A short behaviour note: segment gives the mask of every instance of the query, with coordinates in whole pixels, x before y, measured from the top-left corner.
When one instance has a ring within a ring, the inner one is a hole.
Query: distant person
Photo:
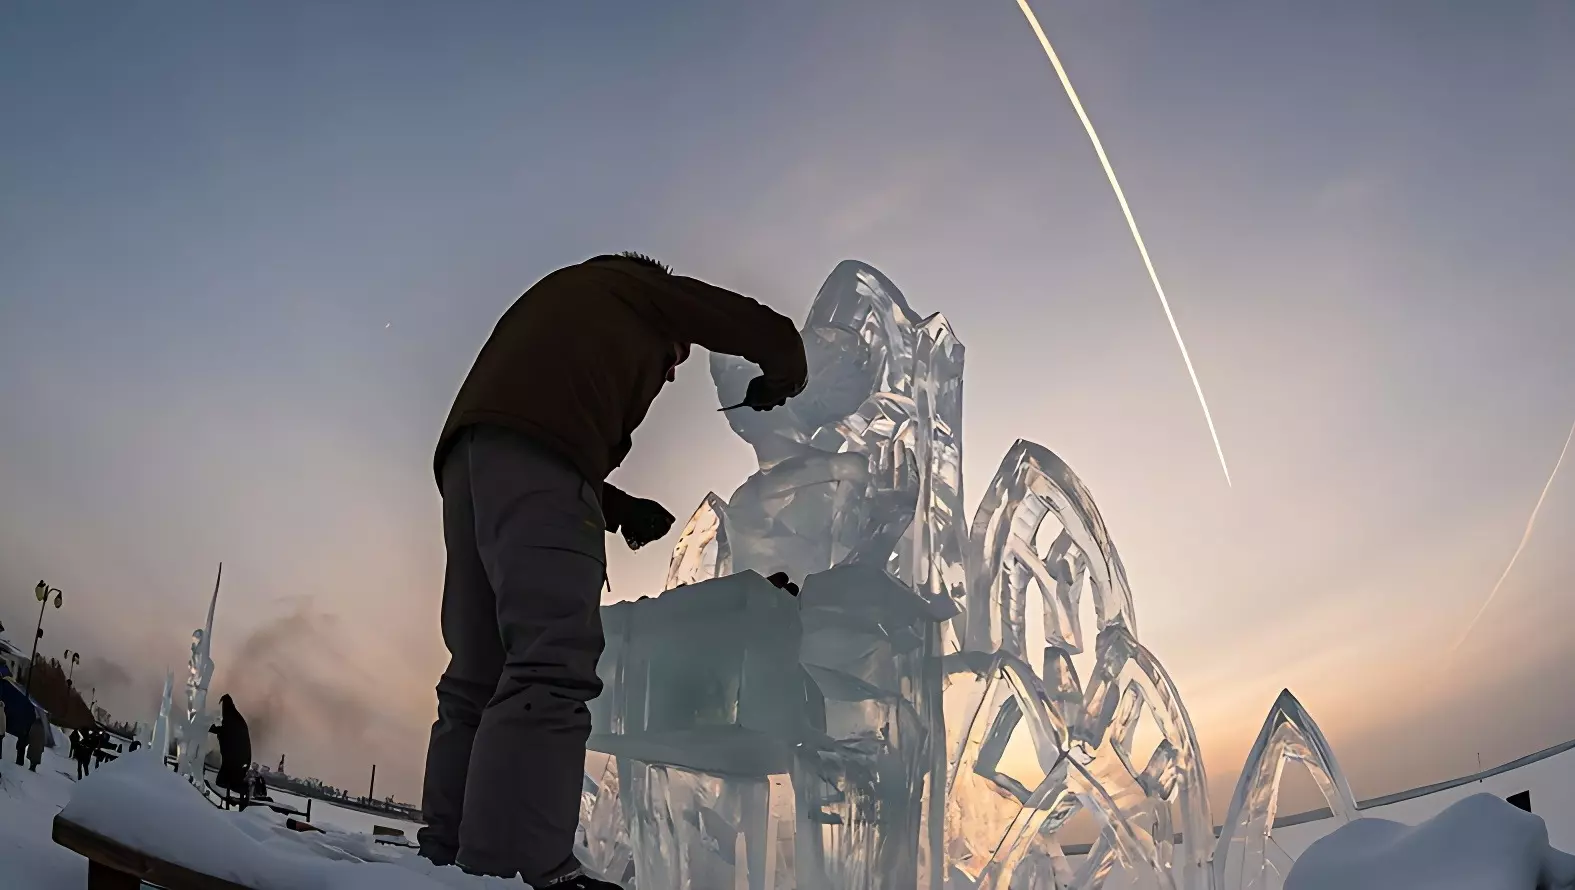
[[[73,729],[69,735],[70,753],[69,755],[71,759],[75,759],[79,747],[82,739],[81,732],[77,729]]]
[[[33,724],[39,720],[34,708],[30,706],[19,707],[19,713],[22,718],[17,726],[11,727],[12,733],[17,737],[15,762],[18,767],[24,766],[27,750],[30,730]]]
[[[217,777],[217,786],[226,792],[226,801],[230,800],[228,793],[232,791],[241,796],[241,808],[244,809],[249,793],[247,774],[251,761],[251,746],[248,726],[229,695],[225,694],[221,698],[221,723],[210,727],[210,731],[218,736],[221,759]]]
[[[90,772],[90,768],[92,764],[94,743],[91,732],[82,736],[74,747],[72,754],[77,766],[77,779],[80,780],[86,777]]]
[[[28,731],[28,758],[30,771],[36,772],[41,761],[46,742],[47,726],[45,720],[35,717]]]
[[[464,381],[439,439],[433,464],[442,496],[447,563],[440,625],[451,659],[437,686],[438,707],[426,761],[420,855],[478,874],[523,878],[533,886],[580,890],[615,886],[583,876],[573,852],[590,716],[585,704],[602,691],[595,667],[604,646],[598,608],[607,569],[603,532],[620,532],[633,549],[666,535],[675,519],[662,505],[626,494],[604,481],[631,449],[632,437],[655,397],[696,345],[754,362],[762,371],[749,385],[743,405],[758,411],[778,407],[805,388],[807,369],[803,343],[794,322],[745,296],[672,272],[648,256],[600,256],[554,272],[537,282],[504,313]]]
[[[263,777],[260,773],[253,776],[252,781],[251,795],[254,800],[265,800],[269,799],[266,784]]]

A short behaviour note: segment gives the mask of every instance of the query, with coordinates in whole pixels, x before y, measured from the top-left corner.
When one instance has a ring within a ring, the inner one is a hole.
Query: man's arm
[[[801,336],[791,320],[750,298],[696,279],[680,276],[666,276],[659,280],[663,285],[661,298],[652,302],[669,334],[681,342],[697,344],[711,351],[741,357],[759,366],[762,373],[777,388],[795,394],[802,391],[807,381],[807,363]]]

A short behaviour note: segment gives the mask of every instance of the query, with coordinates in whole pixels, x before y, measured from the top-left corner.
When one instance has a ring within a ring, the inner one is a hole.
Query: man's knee
[[[445,673],[436,686],[439,720],[452,720],[460,724],[473,727],[478,725],[483,711],[495,692],[498,683],[484,683],[455,676]]]

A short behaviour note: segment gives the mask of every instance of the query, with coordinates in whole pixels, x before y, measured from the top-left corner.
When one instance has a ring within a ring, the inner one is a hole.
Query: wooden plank
[[[120,890],[139,887],[143,882],[171,890],[256,890],[240,884],[194,871],[186,867],[151,856],[78,825],[57,815],[53,823],[52,838],[56,843],[89,859],[89,890]],[[130,878],[134,883],[126,883],[125,878]]]

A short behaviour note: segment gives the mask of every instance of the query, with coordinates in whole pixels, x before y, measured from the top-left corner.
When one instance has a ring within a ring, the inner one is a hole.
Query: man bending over
[[[688,278],[645,256],[602,256],[552,273],[529,289],[501,318],[459,391],[435,453],[447,556],[440,625],[451,659],[437,686],[438,707],[426,761],[420,853],[437,864],[456,864],[470,873],[522,878],[534,886],[573,890],[613,887],[582,874],[573,852],[590,718],[586,703],[602,691],[595,669],[604,644],[598,609],[606,568],[603,533],[620,531],[631,549],[665,536],[675,518],[657,503],[625,494],[604,481],[631,449],[631,435],[694,344],[754,362],[763,372],[748,387],[745,405],[759,411],[780,406],[806,386],[807,370],[802,340],[791,320],[744,296]]]

